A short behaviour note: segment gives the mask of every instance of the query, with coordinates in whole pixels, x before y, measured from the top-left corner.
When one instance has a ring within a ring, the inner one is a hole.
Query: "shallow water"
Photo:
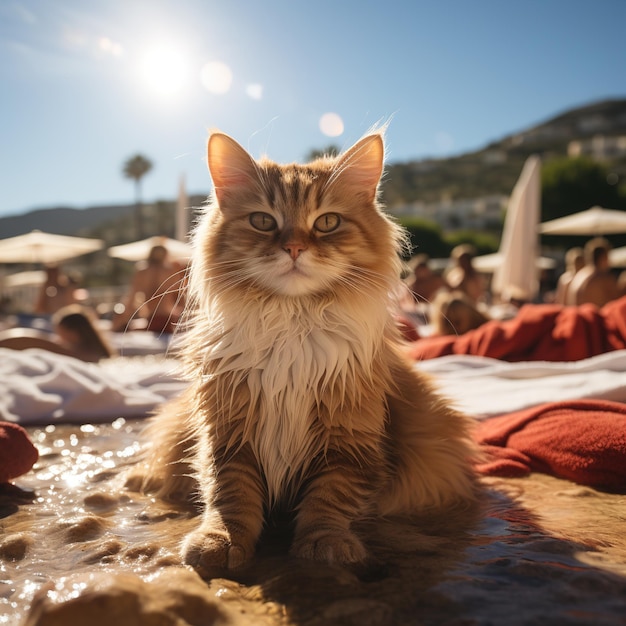
[[[140,625],[237,624],[321,626],[331,624],[387,625],[412,624],[594,624],[611,626],[626,623],[626,508],[623,496],[607,494],[539,474],[524,479],[484,481],[488,489],[483,510],[421,520],[418,525],[386,523],[360,529],[368,537],[375,564],[356,570],[294,560],[287,556],[287,537],[275,530],[267,535],[252,566],[205,582],[178,561],[178,543],[197,524],[192,514],[124,489],[124,471],[135,463],[140,449],[140,423],[120,420],[108,425],[54,426],[29,431],[41,454],[34,470],[16,482],[21,489],[0,492],[0,624],[38,626],[90,624]]]

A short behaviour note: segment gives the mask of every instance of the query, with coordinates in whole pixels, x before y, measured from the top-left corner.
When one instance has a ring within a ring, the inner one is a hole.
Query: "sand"
[[[626,504],[624,496],[604,493],[538,473],[523,479],[485,479],[486,496],[479,510],[425,519],[412,524],[382,523],[364,527],[374,560],[368,566],[355,569],[296,560],[287,555],[289,534],[279,526],[268,531],[251,566],[206,580],[179,562],[178,547],[181,537],[198,523],[193,511],[173,507],[124,489],[124,473],[136,462],[141,448],[141,421],[118,420],[112,424],[31,428],[29,432],[40,450],[40,459],[33,471],[0,490],[0,624],[26,626],[172,626],[224,624],[287,626],[357,625],[361,626],[530,624],[625,625],[626,621]]]

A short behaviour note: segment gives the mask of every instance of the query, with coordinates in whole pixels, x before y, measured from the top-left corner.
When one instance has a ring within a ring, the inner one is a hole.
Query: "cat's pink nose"
[[[307,249],[306,245],[300,242],[288,242],[282,247],[291,257],[295,261],[299,257],[301,253]]]

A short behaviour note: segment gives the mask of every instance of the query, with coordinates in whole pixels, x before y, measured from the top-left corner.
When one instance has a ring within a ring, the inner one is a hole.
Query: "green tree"
[[[547,161],[542,168],[542,221],[547,221],[585,210],[597,205],[612,209],[626,209],[626,199],[616,184],[611,184],[609,175],[609,171],[605,165],[586,157],[560,158]]]
[[[398,221],[408,232],[410,239],[412,251],[411,254],[424,253],[428,254],[432,258],[448,257],[451,248],[443,238],[441,228],[434,222],[429,220],[417,218],[402,218]]]
[[[499,247],[499,237],[489,233],[470,230],[459,230],[444,236],[445,241],[452,249],[458,245],[463,244],[471,244],[476,250],[476,255],[490,254],[497,251]]]
[[[153,167],[152,162],[141,154],[137,154],[126,161],[123,167],[123,173],[125,177],[134,180],[135,184],[135,215],[137,238],[142,238],[144,231],[143,224],[141,184],[142,179]]]

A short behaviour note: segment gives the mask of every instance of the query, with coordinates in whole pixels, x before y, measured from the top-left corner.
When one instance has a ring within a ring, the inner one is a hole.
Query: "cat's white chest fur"
[[[372,353],[380,339],[380,332],[372,332],[377,324],[366,323],[362,325],[325,311],[323,322],[318,319],[320,312],[300,312],[298,316],[284,311],[264,312],[263,316],[247,316],[234,332],[226,333],[213,351],[212,357],[219,358],[224,367],[221,371],[245,370],[250,399],[246,431],[252,435],[248,442],[252,447],[266,479],[270,501],[279,499],[302,468],[318,453],[319,439],[312,435],[311,427],[326,391],[331,388],[335,394],[353,382],[355,373],[372,361]]]
[[[257,412],[252,418],[256,420],[254,441],[251,442],[266,478],[270,500],[280,497],[289,482],[317,451],[311,447],[320,443],[311,436],[311,423],[317,411],[320,387],[326,383],[327,374],[342,375],[338,373],[346,370],[352,352],[346,338],[334,337],[320,331],[315,331],[306,335],[296,334],[278,336],[272,347],[251,371],[248,380],[251,396],[258,399]]]

